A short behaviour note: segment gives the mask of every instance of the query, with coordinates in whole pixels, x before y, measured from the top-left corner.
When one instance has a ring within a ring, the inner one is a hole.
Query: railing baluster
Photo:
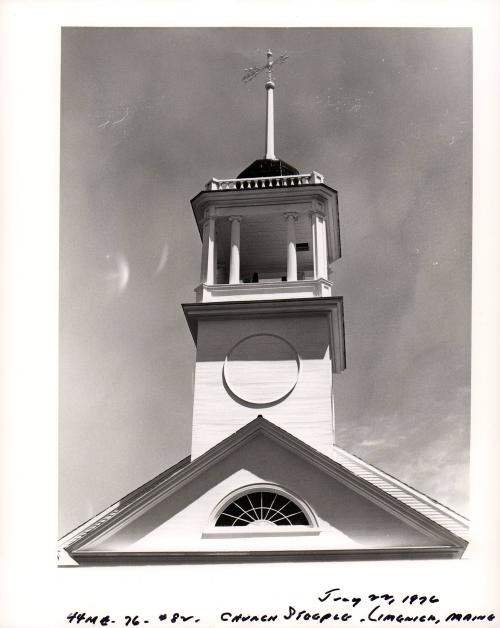
[[[205,185],[205,189],[214,191],[221,190],[261,189],[310,185],[314,183],[323,183],[323,176],[316,172],[308,174],[290,175],[274,177],[259,177],[243,179],[228,179],[222,180],[212,179]]]

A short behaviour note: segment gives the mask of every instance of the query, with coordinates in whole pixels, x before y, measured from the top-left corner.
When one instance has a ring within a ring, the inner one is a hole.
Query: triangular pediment
[[[61,550],[77,564],[156,562],[191,560],[291,559],[295,560],[409,557],[459,557],[468,543],[463,539],[467,524],[463,518],[334,445],[331,457],[319,452],[265,419],[259,417],[193,461],[184,461],[134,492],[61,541]],[[215,518],[229,496],[258,488],[268,491],[281,491],[310,512],[309,526],[215,527]]]

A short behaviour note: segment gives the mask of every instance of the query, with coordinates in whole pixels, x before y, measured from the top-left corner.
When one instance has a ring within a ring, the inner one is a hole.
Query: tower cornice
[[[289,299],[280,299],[253,301],[226,301],[182,304],[183,310],[195,343],[197,343],[198,333],[198,321],[204,319],[227,319],[233,317],[239,318],[247,316],[256,317],[271,317],[298,314],[324,315],[329,318],[330,340],[332,351],[332,371],[338,373],[346,369],[346,357],[344,331],[343,297],[339,296],[324,297]]]
[[[208,206],[227,207],[245,207],[266,204],[273,204],[300,202],[306,199],[326,200],[338,197],[338,191],[323,183],[292,187],[282,187],[251,189],[235,189],[203,190],[190,200],[197,222],[200,222],[198,217]]]

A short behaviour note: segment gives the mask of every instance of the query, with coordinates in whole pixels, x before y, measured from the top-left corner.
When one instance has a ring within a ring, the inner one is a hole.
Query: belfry
[[[267,72],[265,154],[233,178],[210,180],[191,203],[201,240],[201,274],[193,302],[182,305],[196,348],[191,454],[60,540],[61,565],[154,563],[191,561],[320,560],[391,558],[458,558],[466,548],[467,520],[423,494],[342,449],[335,440],[334,382],[346,367],[343,298],[334,295],[333,268],[341,253],[337,193],[318,172],[302,173],[275,155],[273,65],[286,61],[286,54],[274,61],[269,50],[266,65],[247,69],[243,80],[250,80],[263,71]]]

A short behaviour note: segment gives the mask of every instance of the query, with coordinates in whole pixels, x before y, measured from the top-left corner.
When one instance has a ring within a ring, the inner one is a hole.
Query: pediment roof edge
[[[178,464],[150,481],[61,539],[59,547],[70,552],[126,523],[182,487],[222,459],[259,435],[263,434],[306,460],[326,473],[417,529],[439,536],[452,546],[464,547],[468,544],[464,539],[466,529],[466,520],[448,509],[408,486],[337,446],[332,446],[332,452],[330,456],[320,452],[283,429],[259,416],[194,460]]]

